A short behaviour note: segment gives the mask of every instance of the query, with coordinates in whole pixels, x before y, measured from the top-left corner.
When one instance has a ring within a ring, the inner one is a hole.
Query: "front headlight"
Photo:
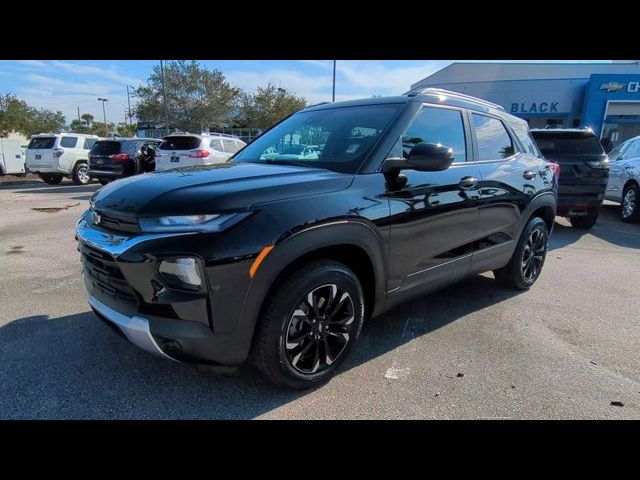
[[[587,164],[591,166],[592,168],[603,169],[609,168],[610,164],[609,158],[605,158],[605,159],[597,161],[587,161]]]
[[[228,228],[234,225],[248,216],[250,212],[241,212],[243,213],[221,214],[195,215],[172,216],[149,218],[139,218],[139,222],[142,232],[148,233],[169,232],[219,232]]]

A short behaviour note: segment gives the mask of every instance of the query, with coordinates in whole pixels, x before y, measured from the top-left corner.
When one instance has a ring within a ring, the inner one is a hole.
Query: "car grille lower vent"
[[[93,286],[103,294],[124,302],[132,304],[137,304],[137,298],[135,292],[128,283],[111,255],[83,244],[80,244],[80,249],[82,256],[84,270]]]

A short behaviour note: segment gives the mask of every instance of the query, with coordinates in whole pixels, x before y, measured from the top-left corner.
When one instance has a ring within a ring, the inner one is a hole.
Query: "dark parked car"
[[[89,177],[98,179],[103,185],[113,180],[134,175],[141,173],[155,171],[155,150],[160,143],[161,139],[133,138],[115,138],[106,140],[100,140],[96,142],[89,152]]]
[[[271,128],[225,163],[161,171],[121,180],[98,190],[76,228],[83,265],[83,281],[88,301],[97,315],[139,347],[166,358],[234,368],[250,357],[275,384],[305,389],[329,378],[351,350],[366,318],[380,314],[395,305],[462,278],[492,269],[499,284],[518,289],[529,289],[541,273],[556,209],[556,178],[535,147],[526,123],[493,104],[436,88],[399,96],[317,105],[303,109]],[[317,156],[279,159],[271,152],[288,144],[318,145]]]
[[[609,174],[609,161],[600,142],[594,132],[590,129],[532,129],[531,132],[544,157],[548,160],[558,164],[560,168],[557,215],[568,217],[573,227],[581,229],[589,229],[596,223],[604,196]]]

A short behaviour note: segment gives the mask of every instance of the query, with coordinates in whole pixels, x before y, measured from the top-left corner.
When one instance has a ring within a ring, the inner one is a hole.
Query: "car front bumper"
[[[76,225],[76,236],[83,263],[82,282],[88,302],[97,315],[124,335],[131,343],[152,354],[174,360],[224,366],[237,366],[246,359],[254,330],[239,322],[249,284],[247,260],[209,264],[204,258],[206,249],[214,240],[206,235],[185,233],[153,234],[121,234],[88,225],[86,212]],[[158,264],[167,256],[175,256],[177,252],[186,252],[202,260],[204,290],[198,293],[178,291],[159,285],[162,280],[158,275]],[[118,273],[117,278],[108,275]]]

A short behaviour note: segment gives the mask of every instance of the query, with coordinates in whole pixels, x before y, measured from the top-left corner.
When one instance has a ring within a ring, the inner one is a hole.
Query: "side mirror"
[[[442,171],[448,169],[454,159],[453,152],[451,148],[438,144],[422,142],[415,145],[410,151],[407,159],[399,158],[388,158],[383,165],[383,172],[397,171],[405,169],[410,169],[420,171]]]

